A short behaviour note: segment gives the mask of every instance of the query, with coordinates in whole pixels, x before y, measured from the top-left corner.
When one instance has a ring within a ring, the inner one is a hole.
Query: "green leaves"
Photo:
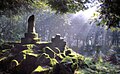
[[[120,15],[119,11],[120,13],[119,9],[120,11],[119,1],[117,0],[102,0],[101,8],[99,9],[101,9],[100,12],[101,16],[104,21],[106,21],[106,23],[104,23],[107,27],[108,25],[108,28],[114,27],[115,28],[120,28],[119,22],[120,20]]]
[[[14,15],[19,14],[25,12],[30,12],[35,9],[44,7],[45,5],[45,3],[41,0],[2,0],[4,1],[0,1],[0,15],[8,15],[8,11],[10,14],[10,12]]]
[[[49,0],[48,3],[48,4],[54,11],[55,9],[57,13],[65,13],[69,12],[73,13],[81,10],[85,8],[84,4],[85,3],[80,0]],[[87,0],[85,0],[85,1],[86,1]]]

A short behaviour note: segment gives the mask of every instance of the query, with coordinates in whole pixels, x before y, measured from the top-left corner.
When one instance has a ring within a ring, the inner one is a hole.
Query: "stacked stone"
[[[25,38],[21,38],[21,43],[24,44],[35,44],[40,43],[40,38],[38,38],[38,35],[35,31],[35,16],[33,15],[29,17],[28,22],[28,31],[29,32],[25,33]]]

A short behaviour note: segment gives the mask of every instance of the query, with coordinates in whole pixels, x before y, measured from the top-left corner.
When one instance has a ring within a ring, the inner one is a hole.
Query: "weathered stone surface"
[[[10,64],[10,69],[12,69],[19,65],[18,61],[16,60],[12,60]]]
[[[66,52],[65,50],[65,54],[67,57],[70,53],[71,54],[72,51],[71,50],[67,50]]]
[[[28,31],[29,32],[25,33],[25,38],[21,38],[21,43],[24,44],[37,44],[38,43],[39,45],[40,41],[40,38],[38,38],[38,35],[35,31],[35,16],[33,15],[31,15],[28,20]]]
[[[62,39],[58,33],[54,38],[51,39],[52,43],[51,45],[54,47],[58,47],[56,48],[60,49],[60,52],[63,52],[65,48],[66,44],[66,43],[63,39],[63,37]]]
[[[36,65],[45,66],[49,66],[50,64],[50,59],[48,54],[44,53],[42,55],[38,57],[36,63],[35,62]]]
[[[17,53],[19,54],[15,56],[17,57],[13,58],[19,62],[17,63],[23,62],[21,61],[25,58],[24,57],[23,53]]]
[[[55,59],[59,62],[63,61],[61,60],[63,59],[59,56],[55,56]]]
[[[27,47],[20,44],[16,44],[18,45],[15,45],[14,49],[13,47],[11,51],[13,54],[16,54],[22,51],[27,49]]]
[[[55,53],[51,48],[47,47],[45,47],[44,49],[43,47],[43,52],[49,55],[50,58],[54,58],[55,57]]]
[[[56,64],[53,69],[53,73],[51,74],[74,74],[69,66],[67,66],[63,64],[59,63],[60,64]]]
[[[20,63],[21,64],[17,66],[13,72],[12,70],[12,74],[31,74],[31,72],[38,66],[36,65],[35,64],[35,63],[37,59],[36,57],[29,55],[28,56],[27,54],[26,59],[25,59]]]
[[[35,33],[35,16],[33,15],[31,15],[28,20],[28,33],[32,33],[30,32]]]
[[[54,47],[53,45],[48,46],[57,54],[61,53],[60,52],[60,49],[58,47]]]

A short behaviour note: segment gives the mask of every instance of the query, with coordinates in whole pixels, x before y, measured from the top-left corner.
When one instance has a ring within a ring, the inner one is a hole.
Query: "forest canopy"
[[[90,6],[87,5],[91,4],[95,5],[93,4],[97,2],[101,3],[100,5],[100,9],[97,11],[100,12],[100,15],[98,19],[102,20],[99,23],[99,25],[103,25],[104,27],[104,25],[108,26],[108,28],[114,27],[115,28],[120,28],[119,22],[120,18],[120,15],[119,10],[120,12],[119,0],[1,0],[0,3],[0,15],[6,15],[11,12],[11,13],[15,15],[16,14],[25,12],[29,12],[33,10],[42,8],[47,7],[49,8],[50,6],[51,9],[56,11],[56,13],[66,13],[68,12],[73,13],[77,12],[81,10],[85,10],[89,8]]]

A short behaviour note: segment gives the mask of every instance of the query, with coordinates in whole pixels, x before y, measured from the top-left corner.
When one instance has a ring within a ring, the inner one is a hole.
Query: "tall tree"
[[[97,1],[101,3],[100,8],[101,6],[99,13],[100,11],[101,16],[98,18],[101,19],[100,24],[108,26],[108,28],[114,27],[115,28],[120,28],[119,22],[120,20],[120,8],[119,4],[120,6],[119,2],[120,4],[119,0],[1,0],[0,3],[0,14],[4,14],[8,15],[6,14],[10,12],[8,11],[12,11],[13,14],[15,14],[19,13],[23,11],[30,11],[34,9],[43,7],[47,6],[53,8],[51,9],[56,10],[57,13],[62,13],[73,12],[71,13],[75,12],[89,8],[90,3],[93,3],[90,5],[95,5],[93,4],[97,2]]]

